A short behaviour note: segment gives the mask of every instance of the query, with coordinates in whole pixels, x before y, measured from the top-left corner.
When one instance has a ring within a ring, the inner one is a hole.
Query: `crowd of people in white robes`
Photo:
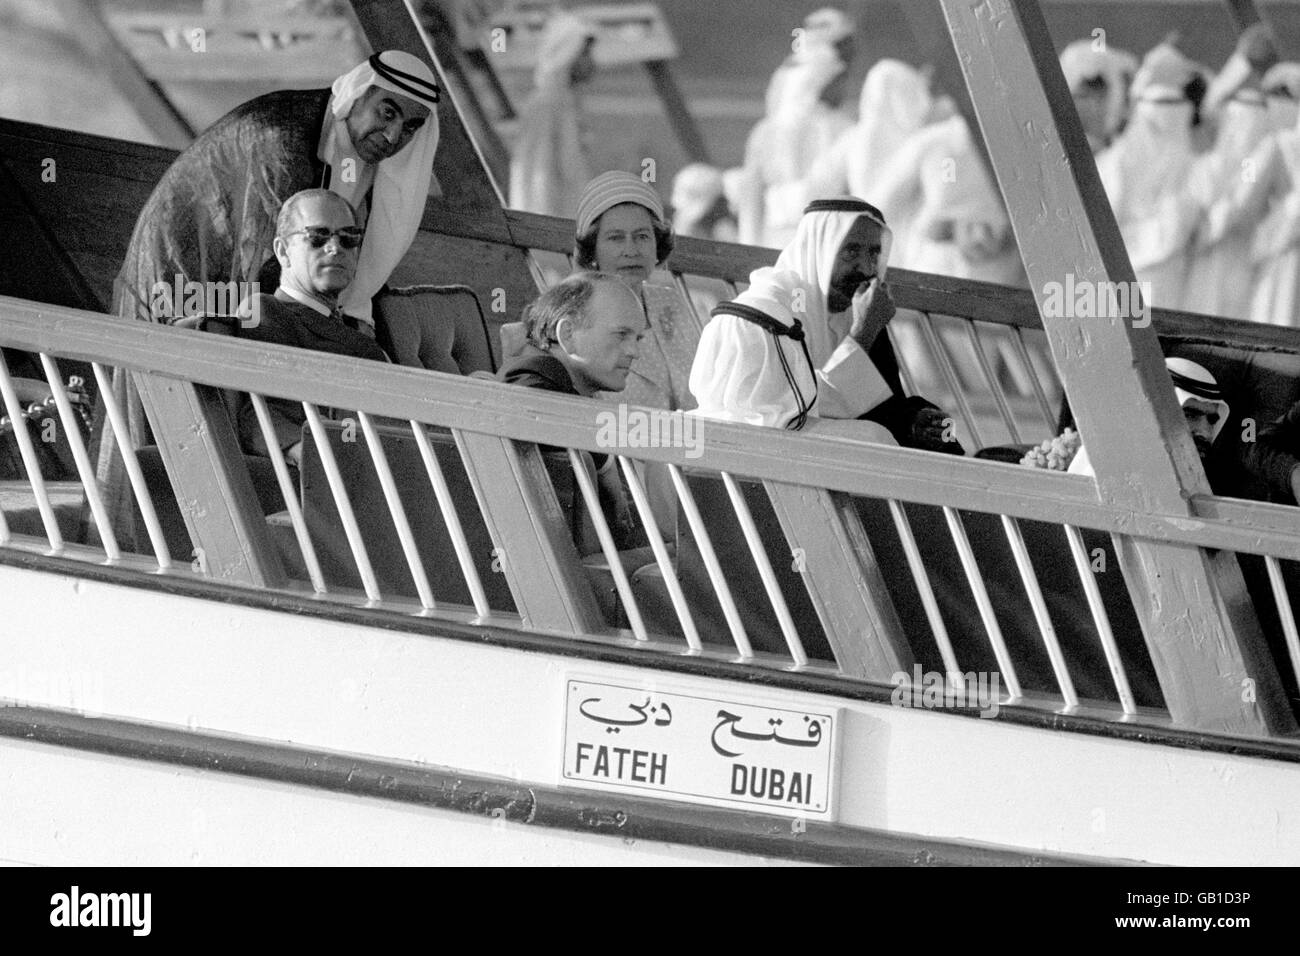
[[[1235,51],[1217,74],[1181,53],[1175,37],[1158,44],[1141,59],[1108,45],[1105,36],[1079,40],[1061,51],[1062,67],[1138,279],[1149,283],[1151,305],[1281,325],[1300,325],[1300,109],[1300,63],[1279,62],[1268,28],[1257,26],[1244,33]],[[888,57],[872,65],[854,108],[843,87],[854,53],[855,24],[841,12],[828,8],[812,13],[796,31],[791,52],[773,74],[764,96],[765,114],[748,136],[742,165],[725,171],[695,162],[679,172],[672,191],[673,224],[677,234],[779,248],[789,244],[806,203],[819,196],[854,195],[881,208],[894,229],[893,263],[905,269],[1016,286],[1026,283],[1009,219],[979,141],[950,98],[934,88],[928,71]],[[511,202],[519,208],[565,216],[589,169],[579,141],[577,92],[593,33],[566,13],[552,23],[538,66],[537,89],[512,171]]]

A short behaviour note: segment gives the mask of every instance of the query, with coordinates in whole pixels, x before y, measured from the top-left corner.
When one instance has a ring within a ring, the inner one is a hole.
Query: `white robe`
[[[925,124],[933,109],[928,80],[920,71],[898,60],[882,59],[868,71],[860,96],[858,122],[841,134],[832,148],[816,160],[805,179],[809,198],[849,194],[878,205],[877,184],[884,169],[908,139]],[[897,204],[897,208],[886,210],[896,249],[906,247],[909,225],[918,209]]]
[[[580,100],[570,81],[570,69],[585,48],[591,29],[583,20],[568,14],[557,14],[549,21],[540,43],[534,79],[536,89],[523,110],[519,137],[514,147],[510,164],[509,205],[513,208],[551,216],[572,217],[584,187],[593,176],[583,141]]]
[[[791,244],[782,252],[775,267],[762,268],[751,273],[749,295],[765,295],[779,302],[778,310],[794,316],[802,322],[815,375],[817,399],[809,416],[854,420],[893,395],[891,389],[864,350],[846,335],[852,318],[846,313],[830,314],[825,297],[838,250],[860,212],[817,212],[803,215]],[[785,351],[787,365],[800,375],[800,393],[811,397],[813,380],[798,342],[782,337],[779,344],[772,334],[736,315],[718,314],[703,330],[690,375],[690,388],[698,403],[697,415],[784,428],[799,413],[799,405],[782,368],[777,349]],[[872,430],[863,422],[863,433],[871,432],[870,440],[892,441],[884,429]],[[882,279],[888,255],[888,233],[886,229],[879,269]]]
[[[844,68],[832,48],[816,47],[788,70],[769,113],[753,128],[747,140],[737,207],[739,239],[742,243],[780,248],[792,239],[808,197],[804,180],[816,159],[831,149],[839,135],[853,123],[849,116],[820,102],[820,93]]]
[[[1190,126],[1192,110],[1191,102],[1168,104],[1139,100],[1134,107],[1131,122],[1114,144],[1097,156],[1097,167],[1138,280],[1150,283],[1153,306],[1176,309],[1183,307],[1183,289],[1187,274],[1191,237],[1199,219],[1182,194],[1194,160]],[[1162,91],[1151,86],[1151,95],[1162,95]]]
[[[1248,317],[1257,267],[1251,256],[1252,223],[1237,220],[1231,229],[1214,229],[1209,219],[1202,219],[1191,254],[1181,308],[1210,315],[1244,319]],[[1236,195],[1234,187],[1249,170],[1244,163],[1269,133],[1268,111],[1261,94],[1256,103],[1239,95],[1223,105],[1215,144],[1212,150],[1196,159],[1188,176],[1186,190],[1189,201],[1202,212]],[[1228,218],[1221,214],[1215,219],[1220,225]]]

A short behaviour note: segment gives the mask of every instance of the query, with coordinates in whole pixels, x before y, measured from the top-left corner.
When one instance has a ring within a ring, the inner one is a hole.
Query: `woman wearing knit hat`
[[[616,274],[624,278],[643,298],[650,327],[621,399],[629,403],[676,410],[695,407],[688,386],[689,371],[699,339],[700,326],[675,289],[647,280],[673,249],[673,235],[665,216],[662,200],[652,187],[630,172],[610,171],[593,178],[584,188],[576,209],[574,261],[578,267]]]

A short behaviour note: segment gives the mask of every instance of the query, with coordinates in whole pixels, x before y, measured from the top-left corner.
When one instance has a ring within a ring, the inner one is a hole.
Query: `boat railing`
[[[1064,390],[1053,363],[1038,306],[1030,290],[893,268],[887,275],[899,313],[888,328],[896,351],[903,388],[910,394],[921,394],[952,413],[956,437],[970,450],[1003,444],[1035,444],[1060,432]],[[708,319],[708,306],[745,288],[751,271],[776,263],[777,250],[678,236],[663,272],[702,326]],[[499,227],[441,207],[426,214],[423,229],[454,239],[512,245],[533,255],[535,279],[541,287],[573,266],[573,220],[506,209],[504,236]],[[1184,346],[1208,347],[1248,357],[1258,352],[1297,356],[1296,373],[1300,378],[1300,330],[1154,307],[1146,314],[1168,350]]]
[[[973,675],[998,675],[1000,705],[1213,732],[1290,735],[1295,723],[1276,676],[1300,667],[1288,564],[1300,551],[1300,511],[1197,494],[1185,514],[1135,513],[1108,503],[1089,478],[874,444],[843,434],[790,433],[531,391],[524,402],[516,386],[348,359],[0,297],[0,346],[39,355],[77,468],[75,488],[55,488],[45,481],[29,429],[15,430],[32,504],[26,513],[5,498],[0,547],[157,575],[185,577],[375,609],[401,619],[443,617],[645,650],[647,664],[680,655],[903,688],[936,674],[944,687],[968,686]],[[1284,644],[1272,653],[1255,627],[1242,624],[1238,648],[1221,648],[1222,681],[1210,687],[1190,674],[1176,648],[1147,648],[1144,638],[1162,595],[1134,593],[1126,565],[1133,541],[1160,542],[1196,550],[1217,567],[1257,561]],[[296,485],[272,435],[266,435],[283,512],[266,517],[219,391],[247,392],[267,433],[266,398],[302,402],[319,470]],[[91,363],[145,529],[138,541],[117,527],[63,389],[63,361]],[[174,554],[157,507],[160,495],[132,450],[109,380],[115,369],[134,376],[159,441],[166,488],[184,522],[189,552]],[[635,557],[606,518],[594,458],[616,461],[645,541]],[[575,545],[572,510],[584,509],[599,545],[585,557]],[[16,422],[22,414],[9,372],[0,370],[5,413]],[[77,537],[59,494],[76,504],[95,533]]]

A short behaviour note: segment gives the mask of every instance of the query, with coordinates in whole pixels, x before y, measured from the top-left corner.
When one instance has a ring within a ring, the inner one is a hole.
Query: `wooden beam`
[[[141,70],[139,65],[118,41],[101,14],[98,4],[90,0],[55,0],[56,7],[90,59],[95,70],[110,81],[164,145],[177,149],[184,149],[195,138],[195,131],[186,119],[166,97],[159,86]]]
[[[769,481],[764,484],[818,617],[843,675],[889,683],[894,673],[911,671],[914,658],[895,609],[884,576],[858,514],[849,498],[816,488]]]
[[[667,61],[647,61],[644,65],[659,98],[664,107],[667,117],[676,137],[689,158],[693,162],[711,163],[708,150],[702,134],[688,108]]]
[[[196,561],[214,580],[260,587],[281,587],[288,581],[254,488],[222,397],[213,389],[146,371],[133,375],[195,551],[192,555],[175,555],[180,561]]]
[[[1035,0],[940,0],[986,143],[993,144],[992,162],[1040,309],[1069,276],[1077,284],[1135,282],[1134,274],[1063,77],[1043,14]],[[1132,540],[1122,563],[1129,590],[1140,611],[1147,642],[1172,717],[1184,726],[1254,735],[1293,730],[1296,725],[1236,566],[1209,557],[1200,549]],[[1168,379],[1155,330],[1143,322],[1054,315],[1042,312],[1052,352],[1096,469],[1099,498],[1134,513],[1192,514],[1187,497],[1208,492],[1206,478]],[[1255,693],[1242,693],[1249,681]]]
[[[497,550],[492,564],[505,574],[524,626],[580,636],[604,633],[610,630],[604,620],[537,446],[480,433],[457,431],[457,443],[482,514]]]
[[[454,208],[500,220],[503,192],[493,178],[477,142],[470,133],[461,96],[450,81],[439,49],[428,41],[411,2],[400,0],[350,0],[352,10],[372,50],[398,49],[420,58],[433,69],[443,89],[443,95],[438,107],[440,138],[434,169],[443,194],[442,201]]]
[[[441,188],[440,195],[431,196],[426,204],[426,216],[435,223],[442,217],[461,217],[480,222],[500,236],[508,236],[503,204],[503,192],[494,181],[482,154],[469,134],[455,89],[448,90],[447,77],[437,54],[426,41],[411,0],[350,0],[352,10],[373,50],[399,49],[418,57],[431,67],[442,83],[445,93],[438,106],[440,141],[434,163],[434,174]],[[502,277],[504,286],[537,286],[529,269],[527,252],[516,250],[510,256]]]

